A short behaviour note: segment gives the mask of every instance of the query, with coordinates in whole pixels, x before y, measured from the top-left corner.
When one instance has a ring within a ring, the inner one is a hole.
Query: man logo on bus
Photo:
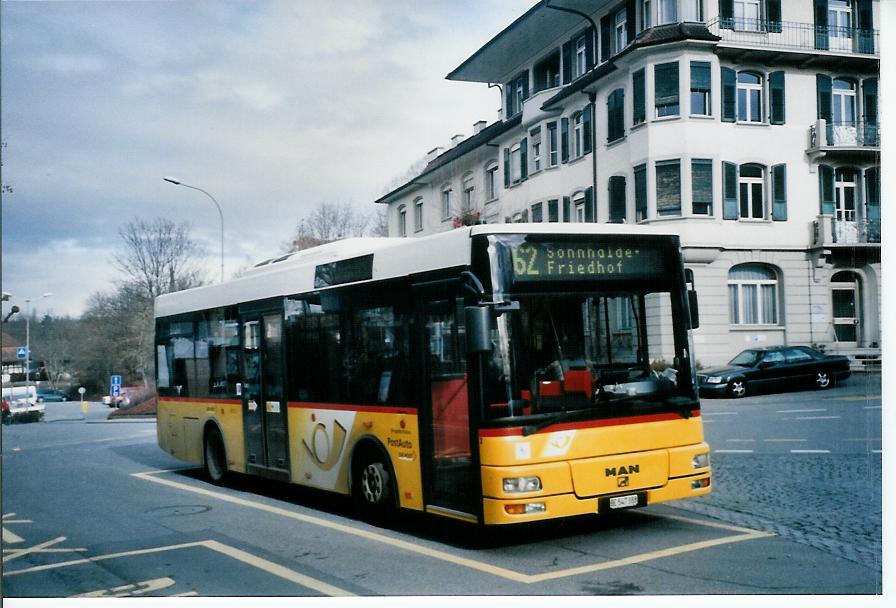
[[[309,446],[307,439],[303,439],[302,443],[308,453],[316,462],[319,468],[325,471],[332,469],[341,458],[347,433],[345,428],[338,421],[334,421],[332,442],[325,424],[318,422],[311,432],[311,445]]]
[[[623,465],[619,467],[611,467],[605,468],[605,477],[628,475],[639,472],[639,465],[635,464],[636,465]]]

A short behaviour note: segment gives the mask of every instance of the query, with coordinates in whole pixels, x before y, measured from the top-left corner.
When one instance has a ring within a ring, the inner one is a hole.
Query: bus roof
[[[162,317],[242,303],[315,291],[315,272],[317,266],[373,254],[372,280],[395,278],[446,268],[468,266],[471,258],[470,240],[472,236],[494,234],[518,234],[678,236],[676,232],[649,227],[614,224],[525,224],[488,224],[452,230],[420,238],[352,238],[329,243],[264,261],[233,280],[162,295],[155,300],[155,317]]]

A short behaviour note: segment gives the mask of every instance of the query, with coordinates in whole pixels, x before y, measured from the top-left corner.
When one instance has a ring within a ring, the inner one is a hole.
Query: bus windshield
[[[487,354],[483,372],[485,387],[484,418],[498,424],[503,420],[519,425],[519,417],[527,417],[537,426],[543,418],[549,424],[566,420],[634,415],[662,411],[687,412],[695,405],[683,313],[673,297],[675,282],[659,275],[655,281],[642,277],[637,280],[613,280],[519,282],[493,273],[492,280],[500,299],[518,302],[518,308],[496,316],[492,330],[493,350]],[[549,250],[541,244],[539,253]]]

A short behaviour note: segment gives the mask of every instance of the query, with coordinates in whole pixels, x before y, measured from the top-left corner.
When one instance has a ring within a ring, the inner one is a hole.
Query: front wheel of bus
[[[364,519],[379,526],[388,526],[393,522],[396,513],[395,486],[393,477],[385,460],[381,455],[371,450],[366,454],[361,456],[355,463],[352,485],[354,499]]]
[[[226,458],[223,440],[220,433],[217,428],[212,428],[205,434],[204,444],[205,466],[206,472],[210,480],[216,484],[220,484],[225,480],[227,472]]]

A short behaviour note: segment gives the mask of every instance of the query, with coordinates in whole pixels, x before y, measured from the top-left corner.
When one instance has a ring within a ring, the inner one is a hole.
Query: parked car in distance
[[[819,389],[825,389],[850,376],[849,359],[844,355],[827,355],[806,346],[775,346],[743,350],[725,366],[703,370],[698,373],[698,388],[701,396],[710,396],[740,398],[752,393],[781,391],[800,386],[814,386]]]
[[[121,386],[118,397],[108,396],[104,396],[102,400],[104,404],[108,405],[110,407],[117,408],[129,405],[131,400],[129,394],[130,394],[144,390],[144,387],[140,386],[127,386],[122,388]]]
[[[54,389],[38,389],[36,395],[37,402],[64,402],[69,400],[69,396],[65,392]]]

